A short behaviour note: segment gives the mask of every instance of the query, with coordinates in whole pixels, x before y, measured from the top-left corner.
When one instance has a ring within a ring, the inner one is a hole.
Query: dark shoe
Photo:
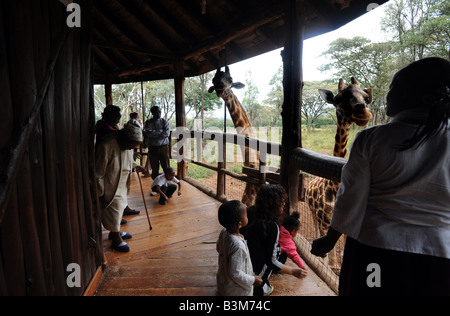
[[[166,201],[164,200],[160,200],[159,203],[161,205],[166,205]]]
[[[124,232],[123,232],[121,233],[120,234],[121,238],[124,240],[131,239],[132,237],[132,235],[128,233]],[[111,240],[112,240],[112,232],[110,232],[108,236],[108,239]]]
[[[123,216],[124,214],[124,216],[133,215],[137,215],[141,212],[139,211],[137,211],[129,208],[129,206],[127,206],[124,210]]]
[[[125,219],[121,219],[121,223],[119,224],[123,225],[128,223],[127,222]]]
[[[121,244],[117,245],[113,243],[112,244],[112,248],[117,251],[122,252],[124,252],[125,253],[130,251],[130,248],[126,242],[122,242]]]

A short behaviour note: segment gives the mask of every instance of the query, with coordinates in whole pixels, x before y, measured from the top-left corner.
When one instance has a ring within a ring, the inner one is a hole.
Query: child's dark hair
[[[298,212],[293,212],[293,213],[285,217],[282,223],[282,225],[286,230],[290,232],[294,230],[298,230],[301,224],[299,220],[300,216],[300,213]]]
[[[261,186],[260,190],[257,195],[255,205],[258,211],[256,215],[259,219],[264,221],[269,220],[275,220],[279,225],[281,218],[279,211],[279,207],[285,202],[286,198],[286,193],[283,187],[273,184],[265,184]]]
[[[265,237],[267,233],[266,229],[266,225],[268,221],[275,221],[279,226],[284,215],[279,213],[279,209],[285,201],[287,195],[283,187],[275,184],[265,184],[261,186],[255,201],[255,205],[247,209],[254,214],[254,220],[249,222],[249,227],[255,225],[259,225],[263,230]]]
[[[219,222],[222,226],[228,230],[229,230],[235,227],[241,219],[241,206],[243,205],[241,201],[235,200],[233,200],[222,204],[219,208],[218,213],[218,218]]]

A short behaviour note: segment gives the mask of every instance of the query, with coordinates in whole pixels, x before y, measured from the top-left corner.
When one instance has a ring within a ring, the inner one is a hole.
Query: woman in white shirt
[[[332,249],[341,234],[347,234],[347,239],[339,286],[340,295],[450,295],[450,130],[448,126],[450,114],[450,61],[439,58],[427,58],[408,65],[394,75],[387,98],[387,114],[394,118],[390,123],[365,129],[358,134],[354,141],[349,159],[342,172],[341,184],[337,195],[332,222],[327,235],[314,241],[311,252],[316,255],[323,256]]]

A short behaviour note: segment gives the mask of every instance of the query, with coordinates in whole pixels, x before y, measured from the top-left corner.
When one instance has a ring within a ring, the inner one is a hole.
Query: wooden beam
[[[117,44],[113,44],[105,41],[101,41],[99,40],[95,42],[94,41],[94,46],[104,48],[130,52],[134,53],[143,54],[150,56],[162,57],[164,58],[171,57],[175,56],[172,53],[163,51],[156,51],[153,49],[141,47],[124,45]]]
[[[69,5],[69,4],[74,2],[74,0],[58,0],[66,6]]]
[[[144,43],[149,43],[150,38],[142,38],[137,32],[134,26],[135,25],[131,25],[118,13],[116,8],[112,7],[112,5],[118,6],[122,4],[119,2],[114,2],[103,0],[97,0],[98,6],[102,8],[102,11],[96,10],[98,14],[102,16],[107,22],[115,26],[120,32],[122,34],[129,40],[133,47],[147,47],[148,45]],[[158,42],[158,46],[163,47],[165,51],[170,52],[169,48],[157,38],[152,36],[151,39],[153,41]],[[121,7],[123,10],[127,8]]]
[[[158,61],[142,64],[142,65],[127,67],[129,68],[121,69],[115,71],[110,74],[111,78],[116,78],[125,77],[131,75],[135,75],[140,74],[147,71],[158,69],[165,67],[169,67],[173,65],[173,60],[169,59],[166,59]]]
[[[238,25],[226,30],[226,31],[216,35],[214,40],[208,40],[200,44],[186,52],[182,55],[184,59],[189,59],[196,56],[199,56],[206,52],[223,47],[230,42],[244,35],[253,31],[261,26],[274,21],[278,19],[284,15],[284,13],[281,9],[279,12],[273,12],[273,8],[271,8],[265,12],[263,12],[255,18],[251,19],[246,23],[247,27],[243,27],[242,25]]]

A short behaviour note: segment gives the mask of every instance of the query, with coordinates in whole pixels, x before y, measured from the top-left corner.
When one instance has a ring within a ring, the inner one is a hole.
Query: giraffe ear
[[[330,104],[334,104],[334,96],[332,92],[328,90],[322,89],[318,89],[318,91],[322,99],[326,102]]]
[[[339,80],[338,87],[338,93],[344,90],[345,88],[344,80],[342,78]]]
[[[245,87],[245,84],[244,84],[240,82],[235,82],[237,83],[232,83],[231,89],[232,88],[241,89]]]

